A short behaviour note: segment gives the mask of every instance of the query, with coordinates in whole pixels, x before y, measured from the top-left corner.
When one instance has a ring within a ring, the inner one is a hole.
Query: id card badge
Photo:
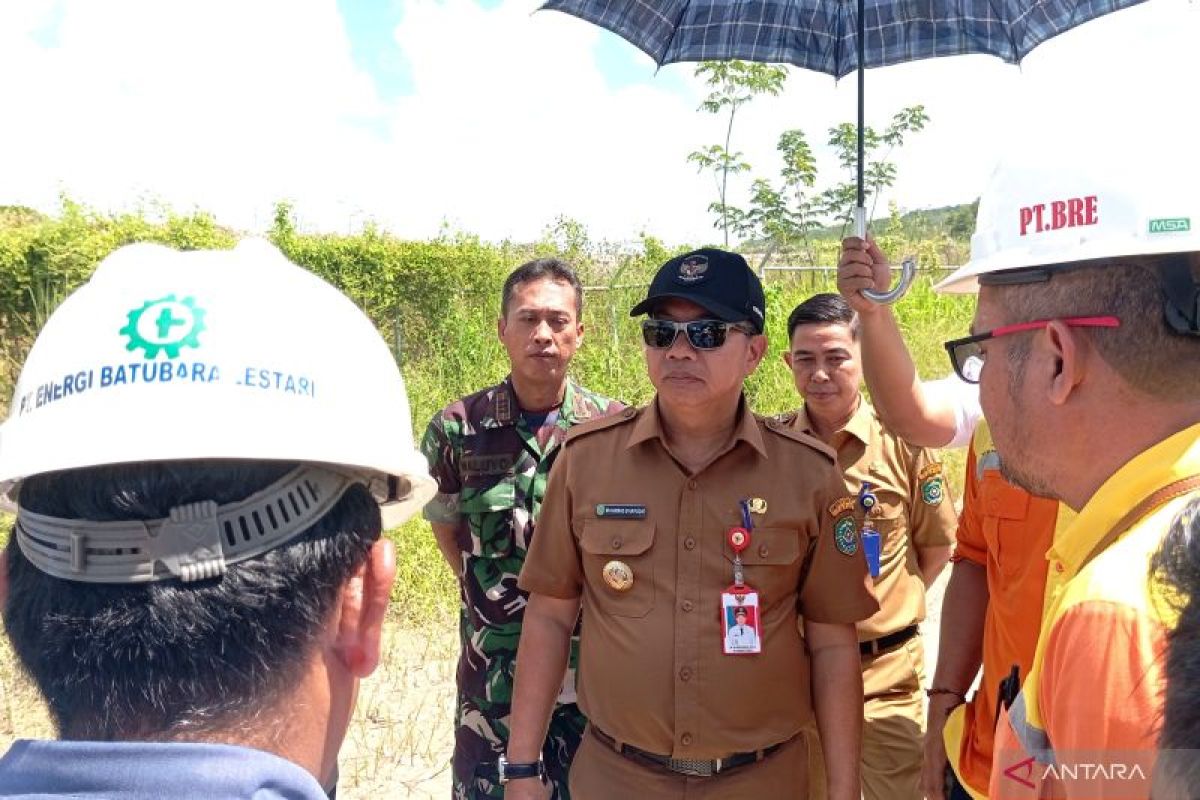
[[[723,652],[727,655],[742,655],[757,654],[761,652],[761,637],[759,597],[757,592],[747,585],[729,587],[721,594],[721,612]]]

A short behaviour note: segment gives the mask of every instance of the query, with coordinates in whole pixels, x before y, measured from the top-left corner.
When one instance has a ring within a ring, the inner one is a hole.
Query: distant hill
[[[899,215],[900,233],[907,238],[916,240],[939,238],[943,236],[967,245],[974,231],[978,200],[968,203],[952,205],[937,208],[906,211]],[[840,224],[823,227],[813,232],[812,239],[821,241],[838,240],[848,231]],[[766,248],[766,242],[758,240],[747,240],[739,244],[740,249],[759,253]],[[890,224],[889,219],[885,211],[876,217],[871,225],[877,231]]]

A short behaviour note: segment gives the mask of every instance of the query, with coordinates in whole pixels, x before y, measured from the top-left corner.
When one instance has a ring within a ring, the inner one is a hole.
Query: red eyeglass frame
[[[1053,322],[1059,322],[1071,327],[1090,327],[1115,328],[1120,326],[1119,317],[1111,316],[1089,316],[1054,318],[1000,326],[989,331],[957,339],[946,341],[944,345],[954,370],[960,379],[968,383],[979,383],[978,375],[969,376],[964,368],[966,359],[961,364],[956,352],[964,346],[1015,333],[1044,328]],[[967,360],[975,354],[966,356]]]

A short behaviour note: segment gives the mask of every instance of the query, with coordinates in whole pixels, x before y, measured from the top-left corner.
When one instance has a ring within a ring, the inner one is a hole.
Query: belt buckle
[[[714,761],[701,761],[682,759],[673,759],[667,764],[668,768],[675,772],[695,777],[712,777],[715,773],[713,767]]]

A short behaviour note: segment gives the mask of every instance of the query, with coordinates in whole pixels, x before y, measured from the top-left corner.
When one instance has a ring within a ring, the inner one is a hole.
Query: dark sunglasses
[[[647,319],[642,321],[642,338],[648,347],[659,349],[671,348],[679,332],[684,331],[691,346],[698,350],[713,350],[723,346],[730,330],[739,331],[749,336],[756,335],[756,331],[746,324],[704,319],[681,322],[669,320]]]
[[[1098,316],[1096,317],[1074,317],[1051,319],[1001,326],[987,332],[948,341],[944,344],[955,372],[963,381],[977,385],[984,362],[984,355],[981,345],[983,341],[1015,333],[1040,329],[1055,321],[1060,322],[1070,327],[1093,327],[1116,328],[1121,324],[1116,316]]]

